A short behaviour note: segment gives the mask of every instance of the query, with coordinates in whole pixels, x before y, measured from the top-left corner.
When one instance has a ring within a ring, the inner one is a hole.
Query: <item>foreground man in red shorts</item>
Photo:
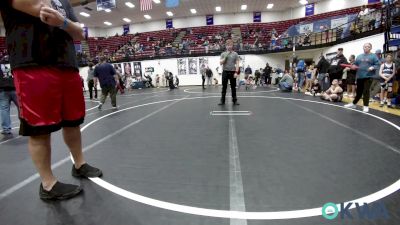
[[[7,45],[19,103],[21,125],[20,126],[20,135],[29,136],[28,148],[34,164],[41,178],[39,193],[41,199],[65,199],[73,197],[82,191],[80,186],[58,182],[51,171],[51,133],[62,129],[64,140],[74,158],[75,164],[72,168],[72,175],[78,177],[97,177],[103,175],[100,170],[89,165],[85,162],[82,152],[80,125],[84,122],[85,108],[78,67],[77,65],[73,40],[80,40],[84,39],[82,30],[68,0],[0,0],[0,9],[6,31]]]

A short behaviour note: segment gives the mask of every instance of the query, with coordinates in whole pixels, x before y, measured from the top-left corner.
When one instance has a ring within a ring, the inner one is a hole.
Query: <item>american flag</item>
[[[140,3],[141,11],[145,11],[153,9],[152,8],[152,0],[140,0]]]

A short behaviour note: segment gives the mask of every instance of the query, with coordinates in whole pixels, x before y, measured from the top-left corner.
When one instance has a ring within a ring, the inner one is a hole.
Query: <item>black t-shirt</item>
[[[72,37],[65,31],[57,27],[50,26],[44,23],[38,18],[14,9],[11,5],[11,0],[0,0],[0,10],[6,31],[6,41],[12,69],[31,66],[49,66],[70,67],[78,69],[78,65],[76,60],[75,49]],[[52,7],[57,10],[71,21],[78,22],[76,17],[68,0],[51,0]]]

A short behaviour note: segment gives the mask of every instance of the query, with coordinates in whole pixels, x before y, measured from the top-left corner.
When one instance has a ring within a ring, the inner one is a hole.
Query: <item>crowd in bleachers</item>
[[[90,61],[97,62],[99,56],[106,55],[111,62],[124,61],[129,61],[138,59],[179,55],[210,54],[221,52],[225,50],[224,44],[226,39],[233,39],[235,44],[234,49],[239,52],[248,51],[274,51],[291,49],[294,47],[304,47],[312,45],[327,44],[346,37],[342,27],[331,29],[328,27],[321,28],[324,31],[315,33],[308,31],[300,35],[294,36],[289,36],[288,32],[288,28],[297,24],[305,23],[335,16],[342,16],[352,14],[357,14],[356,20],[349,22],[350,31],[347,35],[354,35],[382,27],[384,19],[380,9],[380,4],[358,7],[325,13],[303,18],[277,22],[267,23],[259,23],[236,25],[220,25],[188,28],[182,29],[168,29],[159,31],[131,34],[117,35],[110,37],[89,37],[86,41],[88,48],[88,52],[83,50],[78,51],[77,56],[80,65],[87,65]],[[5,48],[5,38],[0,36],[0,59],[7,59]]]
[[[229,38],[235,41],[235,51],[271,51],[283,49],[290,49],[294,46],[306,46],[333,42],[340,38],[344,38],[340,28],[332,29],[326,28],[325,32],[316,33],[308,32],[294,37],[289,35],[287,31],[289,27],[301,23],[308,23],[314,20],[336,16],[341,16],[349,14],[359,14],[356,20],[350,22],[351,35],[355,35],[362,32],[372,29],[378,29],[381,25],[381,14],[379,9],[379,5],[370,5],[368,9],[358,7],[326,13],[304,18],[270,23],[260,23],[237,25],[222,25],[199,27],[180,29],[168,29],[160,31],[121,35],[116,34],[114,37],[96,38],[91,37],[87,40],[90,56],[95,60],[100,55],[105,55],[109,57],[110,61],[126,61],[137,59],[177,55],[185,55],[217,53],[225,50],[224,41]]]

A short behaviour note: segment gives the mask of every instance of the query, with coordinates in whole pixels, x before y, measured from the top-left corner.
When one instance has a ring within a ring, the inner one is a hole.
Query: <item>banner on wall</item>
[[[261,22],[261,12],[254,12],[253,15],[253,22]]]
[[[342,25],[348,23],[348,17],[347,16],[343,17],[334,19],[331,20],[331,28],[333,29]]]
[[[166,28],[168,29],[169,28],[173,28],[173,20],[171,19],[166,19]]]
[[[177,58],[178,74],[179,75],[186,75],[187,73],[187,59],[185,58],[179,58],[178,60]]]
[[[206,24],[209,25],[213,25],[214,23],[213,19],[213,15],[207,15],[206,18]]]
[[[133,62],[134,70],[134,76],[137,78],[142,78],[142,73],[141,62]]]
[[[197,74],[198,62],[198,58],[189,58],[189,74],[193,75]]]
[[[122,64],[122,68],[121,72],[124,76],[128,76],[128,77],[132,76],[132,67],[131,62],[127,62]]]
[[[306,4],[305,7],[305,16],[310,16],[314,15],[314,5],[315,7],[314,3],[309,3],[311,4]]]
[[[306,24],[300,25],[300,34],[307,33],[305,32],[309,31],[313,32],[313,23],[309,23],[311,24]]]
[[[125,35],[129,34],[130,30],[130,25],[128,24],[124,24],[123,27],[123,34]]]
[[[377,3],[381,1],[379,0],[368,0],[368,4],[375,3]]]

